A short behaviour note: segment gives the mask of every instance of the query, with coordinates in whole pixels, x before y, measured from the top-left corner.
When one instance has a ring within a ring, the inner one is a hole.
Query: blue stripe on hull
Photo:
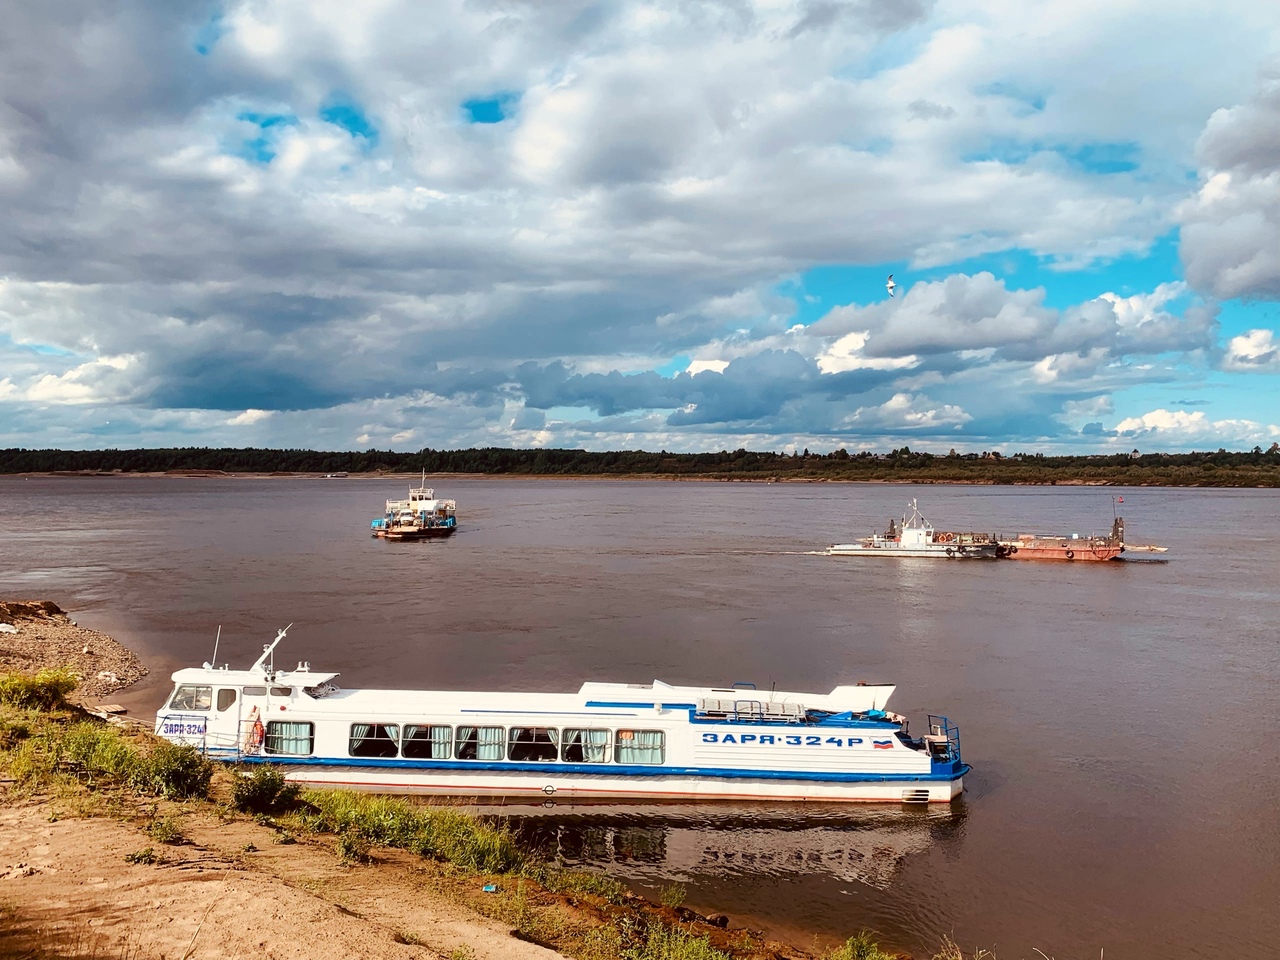
[[[545,776],[582,775],[613,779],[627,777],[643,779],[673,777],[768,780],[837,783],[880,782],[952,782],[965,776],[971,768],[963,763],[959,770],[945,773],[853,773],[782,771],[712,768],[592,764],[449,761],[427,762],[397,759],[297,758],[280,756],[243,758],[244,762],[372,770],[377,769],[431,771],[470,771],[518,773],[537,773]]]

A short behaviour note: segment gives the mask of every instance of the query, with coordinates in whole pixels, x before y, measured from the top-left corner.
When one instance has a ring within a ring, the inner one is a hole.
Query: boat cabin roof
[[[176,684],[290,687],[289,698],[323,700],[328,711],[371,717],[424,713],[472,713],[478,716],[517,713],[571,714],[605,716],[634,715],[634,711],[694,710],[701,714],[732,714],[784,721],[804,716],[808,709],[838,714],[884,709],[896,687],[889,684],[840,685],[827,694],[767,691],[738,687],[720,688],[676,686],[657,680],[650,684],[584,682],[576,693],[543,693],[500,691],[440,691],[363,689],[343,690],[324,687],[340,675],[335,673],[312,672],[307,665],[269,675],[259,671],[204,667],[175,671],[172,677]]]

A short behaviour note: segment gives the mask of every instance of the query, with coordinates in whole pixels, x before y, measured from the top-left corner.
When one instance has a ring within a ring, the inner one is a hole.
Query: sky
[[[551,446],[593,449],[934,450],[1073,453],[1267,447],[1280,439],[1280,7],[1255,0],[737,0],[666,2],[571,0],[230,0],[63,0],[13,5],[0,22],[0,447],[270,446],[341,450]]]

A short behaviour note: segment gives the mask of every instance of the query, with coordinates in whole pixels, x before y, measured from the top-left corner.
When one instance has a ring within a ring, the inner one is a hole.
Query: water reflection
[[[502,812],[520,837],[538,846],[546,855],[567,866],[605,868],[642,880],[697,882],[715,878],[821,876],[880,889],[889,888],[904,861],[937,845],[956,846],[962,836],[964,810],[922,809],[891,805],[851,809],[848,805],[796,808],[776,805],[737,805],[713,808],[675,805],[656,807],[592,807],[589,812],[575,812],[571,806],[480,808],[485,812]]]

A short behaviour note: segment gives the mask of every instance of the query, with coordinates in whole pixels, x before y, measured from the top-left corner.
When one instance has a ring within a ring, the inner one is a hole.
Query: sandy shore
[[[73,701],[86,705],[97,705],[112,693],[138,680],[148,672],[144,664],[129,650],[108,635],[77,626],[55,603],[45,600],[0,600],[0,671],[33,672],[44,667],[69,666],[83,678],[72,696]]]
[[[79,817],[65,802],[45,801],[4,803],[0,818],[0,957],[79,957],[186,960],[257,957],[284,960],[430,960],[463,956],[477,960],[557,960],[561,953],[512,937],[512,927],[477,915],[464,905],[431,894],[429,881],[408,855],[389,850],[374,866],[344,867],[324,844],[278,844],[272,830],[246,819],[225,823],[206,812],[175,813],[184,839],[176,845],[158,843],[122,816]],[[155,862],[130,862],[127,858],[149,848]]]

